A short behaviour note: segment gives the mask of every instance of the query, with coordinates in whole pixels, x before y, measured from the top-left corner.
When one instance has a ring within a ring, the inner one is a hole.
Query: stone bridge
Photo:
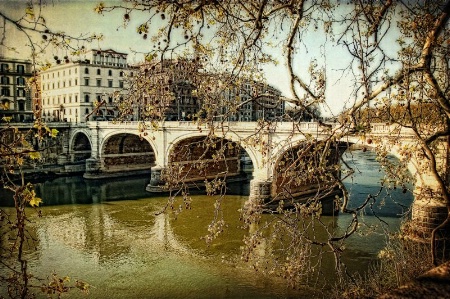
[[[437,183],[430,171],[430,161],[423,152],[412,131],[392,125],[372,123],[369,132],[352,135],[342,134],[336,125],[321,126],[317,123],[279,123],[261,127],[259,123],[245,122],[233,122],[221,123],[212,130],[205,125],[200,126],[190,122],[167,122],[152,124],[144,124],[137,122],[120,123],[101,121],[83,124],[63,123],[50,123],[49,126],[60,130],[59,139],[63,144],[52,155],[57,157],[59,172],[84,172],[85,178],[99,178],[142,173],[151,177],[147,190],[154,192],[162,190],[166,182],[161,177],[161,173],[167,172],[172,180],[195,183],[216,178],[232,178],[240,175],[242,156],[253,165],[252,179],[250,183],[250,199],[275,200],[290,197],[326,196],[331,194],[319,194],[321,190],[329,190],[326,177],[319,181],[309,181],[304,179],[313,176],[321,177],[321,173],[314,172],[320,159],[314,151],[314,147],[325,145],[319,142],[334,136],[331,153],[326,159],[329,170],[338,165],[340,156],[352,143],[365,147],[385,147],[386,151],[402,159],[409,156],[406,166],[414,178],[414,193],[415,197],[412,216],[423,235],[429,235],[433,227],[442,222],[448,212],[442,202]],[[441,172],[448,174],[448,143],[444,141],[436,145],[438,152],[436,163]],[[19,130],[30,130],[30,124],[17,124]],[[213,146],[205,149],[205,138],[209,138]],[[330,170],[331,175],[339,175],[338,170]],[[177,173],[166,171],[178,169]]]
[[[329,139],[331,130],[338,130],[334,123],[327,127],[314,122],[296,123],[286,122],[263,126],[255,122],[224,122],[212,130],[205,125],[200,126],[192,122],[167,122],[152,124],[148,123],[99,121],[78,125],[71,125],[64,135],[63,152],[60,156],[60,163],[72,164],[76,167],[85,167],[85,178],[99,178],[123,175],[124,172],[150,174],[151,178],[147,190],[153,192],[162,191],[166,180],[160,175],[171,168],[173,173],[168,173],[170,178],[186,182],[200,182],[215,178],[230,178],[239,176],[242,153],[253,166],[253,175],[250,184],[250,197],[267,201],[275,198],[282,199],[285,193],[291,196],[307,196],[327,189],[326,179],[322,182],[303,181],[295,186],[292,179],[300,174],[312,174],[319,159],[310,148],[311,156],[295,156],[296,149],[318,144],[314,141]],[[423,219],[423,229],[430,232],[429,214],[437,215],[435,207],[439,206],[440,217],[445,217],[445,207],[434,199],[439,198],[437,183],[429,170],[427,159],[416,149],[420,147],[415,140],[413,132],[407,129],[385,124],[372,124],[369,132],[365,134],[345,135],[334,139],[332,153],[326,160],[331,167],[338,164],[340,155],[353,143],[366,147],[385,146],[388,152],[402,159],[409,151],[411,158],[406,165],[415,180],[414,191],[416,198],[415,203],[428,203],[413,208],[413,217]],[[438,159],[444,170],[448,168],[448,149],[446,143],[442,143]],[[213,148],[206,148],[205,138],[209,138]],[[178,166],[178,172],[173,172],[173,166]],[[339,136],[339,132],[335,131],[333,136]],[[337,169],[333,175],[340,175]],[[293,172],[289,172],[289,168],[295,168]],[[332,195],[328,193],[320,196]]]

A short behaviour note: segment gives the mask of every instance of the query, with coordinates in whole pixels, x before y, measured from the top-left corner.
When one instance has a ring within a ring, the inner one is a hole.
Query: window
[[[111,76],[112,76],[112,70],[108,70],[108,75]]]
[[[1,84],[8,85],[9,83],[9,77],[3,76],[1,78]]]
[[[79,102],[78,101],[78,95],[76,93],[75,98],[75,103]]]
[[[113,101],[113,97],[111,96],[109,96],[108,101],[110,103],[114,102]]]
[[[1,64],[1,71],[4,72],[8,72],[9,71],[9,67],[8,64]]]
[[[98,102],[101,102],[102,98],[101,100],[101,95],[99,94],[98,93],[96,97]]]
[[[25,85],[25,78],[22,77],[18,77],[17,80],[17,85]]]
[[[10,88],[8,87],[2,87],[1,91],[1,95],[4,96],[10,96]]]
[[[17,65],[17,72],[20,73],[24,73],[24,65]]]
[[[25,109],[25,101],[18,101],[18,110],[20,111],[24,111]]]
[[[100,51],[96,52],[99,54],[97,55],[94,54],[94,59],[95,63],[100,64],[102,64],[103,56],[102,56]]]
[[[101,79],[97,79],[96,81],[97,83],[97,87],[101,87]]]
[[[108,80],[108,87],[113,87],[113,80]]]
[[[75,79],[75,86],[79,85],[78,84],[78,81],[76,77]]]
[[[123,81],[119,81],[119,87],[122,88],[124,87]]]
[[[89,78],[85,78],[85,86],[89,86]]]
[[[97,69],[97,75],[101,75],[101,69]]]
[[[85,102],[89,102],[90,96],[89,98],[89,94],[85,94]]]
[[[25,90],[23,88],[19,88],[17,91],[17,96],[20,97],[25,97]]]
[[[84,72],[85,74],[89,74],[89,69],[86,67]]]
[[[122,77],[124,76],[124,72],[122,71],[120,71],[119,76]]]

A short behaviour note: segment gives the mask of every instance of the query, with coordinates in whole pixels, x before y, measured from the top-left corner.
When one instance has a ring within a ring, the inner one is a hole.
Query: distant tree
[[[431,103],[425,103],[419,104],[415,101],[408,103],[394,103],[393,105],[372,107],[366,107],[362,109],[357,117],[359,123],[384,123],[388,124],[399,123],[406,127],[414,123],[423,126],[436,123],[442,123],[445,117],[437,107]]]
[[[320,119],[321,117],[321,112],[318,106],[310,106],[306,108],[304,108],[297,106],[289,106],[286,110],[287,120],[290,121],[316,121]]]

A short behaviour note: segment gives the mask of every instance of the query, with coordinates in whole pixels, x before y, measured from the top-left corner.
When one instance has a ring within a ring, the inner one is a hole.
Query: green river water
[[[30,271],[43,278],[54,272],[61,276],[69,276],[71,280],[80,279],[91,284],[89,298],[310,298],[312,293],[308,288],[292,289],[280,278],[254,271],[248,263],[240,262],[240,248],[245,233],[239,220],[239,211],[248,195],[248,184],[237,184],[223,200],[223,215],[227,225],[225,232],[208,247],[203,238],[207,233],[207,227],[213,216],[213,198],[201,195],[192,196],[192,209],[183,211],[175,220],[172,213],[157,214],[167,202],[167,196],[153,196],[144,191],[149,178],[144,177],[91,181],[84,180],[80,177],[63,177],[35,185],[37,191],[44,201],[41,219],[30,212],[32,221],[30,233],[36,238],[35,248],[30,255]],[[347,243],[347,249],[344,256],[350,271],[364,271],[384,245],[385,239],[380,227],[375,233],[354,235]],[[373,154],[355,152],[349,160],[361,173],[348,183],[355,204],[364,200],[368,192],[376,192],[379,188],[380,173]],[[387,196],[373,208],[389,225],[384,227],[391,231],[397,230],[401,220],[398,215],[405,209],[396,203],[400,202],[409,207],[413,196],[397,192]],[[351,219],[347,214],[334,217],[322,217],[323,222],[339,230],[345,229]],[[333,280],[333,259],[324,262],[323,279]],[[364,218],[366,225],[379,224],[376,218],[368,213]],[[63,298],[79,298],[85,296],[74,290]],[[5,291],[0,286],[0,295]]]

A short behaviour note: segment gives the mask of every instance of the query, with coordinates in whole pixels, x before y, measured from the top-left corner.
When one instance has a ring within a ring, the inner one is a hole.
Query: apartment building
[[[12,122],[25,122],[33,120],[33,113],[32,96],[33,92],[28,84],[29,80],[33,75],[32,66],[31,62],[27,60],[14,59],[10,58],[0,57],[0,86],[1,90],[0,107],[0,118],[6,117],[10,117]]]
[[[168,59],[161,61],[145,62],[139,65],[140,74],[136,77],[133,86],[141,86],[140,89],[131,89],[130,92],[138,99],[135,103],[134,111],[136,115],[135,119],[144,119],[148,118],[159,119],[163,118],[170,121],[179,120],[191,120],[196,118],[201,106],[201,101],[193,93],[196,87],[191,81],[198,71],[198,67],[194,62],[184,59]],[[142,112],[150,103],[153,108],[152,113],[148,113]],[[136,114],[140,107],[142,113]]]
[[[153,111],[150,117],[168,120],[193,120],[204,112],[203,105],[204,100],[196,94],[197,84],[205,84],[209,82],[211,96],[217,96],[217,109],[215,114],[218,119],[226,119],[232,121],[255,121],[259,119],[273,120],[277,119],[281,120],[285,111],[285,105],[281,98],[281,91],[267,84],[260,82],[244,80],[237,80],[230,78],[228,74],[215,74],[204,72],[197,60],[179,59],[167,59],[163,61],[156,60],[143,63],[139,66],[139,75],[135,77],[134,86],[141,86],[139,90],[131,90],[132,95],[139,99],[135,101],[136,105],[133,109],[135,113],[141,109],[137,119],[143,119],[147,116],[141,111],[151,103]]]
[[[127,63],[127,54],[114,51],[110,49],[106,50],[96,50],[95,49],[86,53],[83,59],[66,63],[59,64],[41,72],[40,75],[42,110],[42,116],[45,121],[60,121],[78,123],[97,119],[102,120],[114,117],[114,101],[123,99],[124,94],[123,90],[126,84],[126,78],[133,75],[132,70]],[[97,103],[104,103],[100,109],[95,109]]]
[[[277,89],[267,84],[261,82],[257,82],[243,81],[245,82],[227,88],[224,93],[224,100],[226,104],[222,110],[223,115],[227,116],[228,120],[233,121],[255,121],[261,119],[270,120],[281,119],[283,117],[285,110],[285,102],[280,100],[281,96],[281,92]],[[238,107],[234,113],[229,111],[232,106]]]

